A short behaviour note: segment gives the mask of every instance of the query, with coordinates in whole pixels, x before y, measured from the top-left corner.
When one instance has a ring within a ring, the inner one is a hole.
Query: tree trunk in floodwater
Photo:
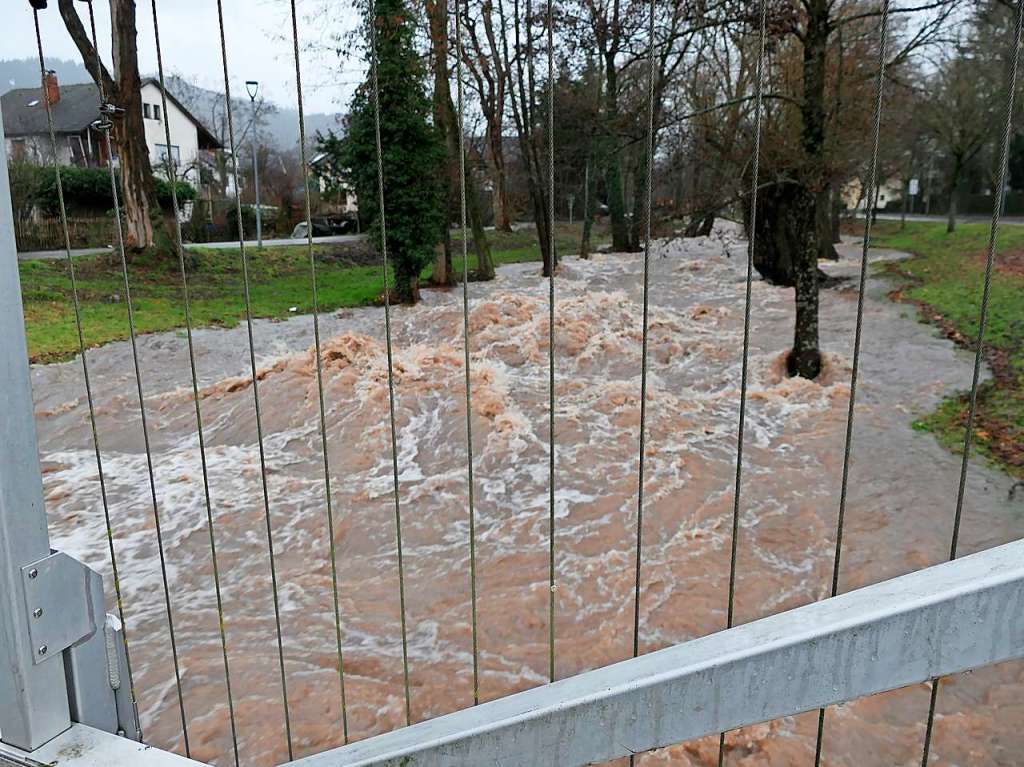
[[[837,244],[841,242],[841,219],[842,199],[841,190],[838,184],[832,186],[831,201],[831,209],[832,243]]]
[[[419,277],[406,275],[396,274],[396,278],[393,292],[394,299],[393,303],[397,303],[411,305],[417,304],[420,298],[419,281]]]
[[[703,237],[708,237],[711,233],[716,219],[716,215],[714,211],[695,213],[690,219],[683,232],[683,236],[688,238]]]
[[[458,199],[458,165],[458,145],[457,126],[449,122],[446,108],[450,98],[450,84],[448,78],[447,55],[448,42],[447,25],[447,0],[429,0],[425,4],[429,27],[432,54],[431,61],[434,81],[433,108],[435,124],[443,135],[447,152],[446,162],[447,178],[445,193],[445,227],[443,239],[443,248],[437,251],[430,283],[441,287],[453,284],[450,221],[454,201]]]
[[[442,245],[436,249],[434,263],[430,280],[431,284],[439,286],[446,286],[452,284],[452,274],[453,270],[452,257],[452,242],[450,226],[446,225],[444,231]],[[445,196],[447,212],[451,210],[451,189],[449,188]]]
[[[834,245],[834,231],[832,226],[830,194],[830,187],[827,186],[815,193],[815,207],[816,227],[818,243],[818,259],[835,261],[839,258],[838,253]]]
[[[793,349],[788,358],[789,374],[814,379],[820,371],[820,355],[818,341],[818,293],[819,285],[817,264],[819,239],[816,220],[815,193],[798,182],[781,181],[763,187],[759,192],[753,258],[755,268],[769,283],[795,288],[796,315]],[[745,213],[749,222],[749,204]]]
[[[592,155],[588,153],[585,172],[585,197],[583,209],[583,218],[580,248],[580,258],[585,259],[590,258],[593,222],[596,206],[597,184],[596,173],[591,172]]]
[[[512,232],[512,226],[511,215],[507,184],[507,176],[503,145],[502,124],[499,117],[496,124],[488,123],[487,136],[490,149],[489,153],[492,167],[492,176],[494,187],[492,198],[492,205],[495,229],[499,231]]]
[[[616,134],[619,118],[618,89],[617,83],[618,67],[614,52],[605,53],[605,105],[604,134],[602,141],[602,155],[605,161],[605,183],[611,228],[613,250],[622,252],[630,250],[630,228],[627,220],[620,154]]]

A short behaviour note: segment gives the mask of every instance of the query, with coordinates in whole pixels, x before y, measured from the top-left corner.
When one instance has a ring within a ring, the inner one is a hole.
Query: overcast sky
[[[296,102],[289,0],[223,0],[232,95],[245,96],[245,80],[259,80],[268,99],[283,107],[294,107]],[[342,112],[363,74],[363,62],[353,59],[340,64],[330,42],[334,35],[352,30],[358,21],[348,0],[330,0],[330,18],[309,19],[311,13],[326,4],[324,0],[299,0],[299,30],[305,103],[307,112]],[[202,87],[224,91],[215,0],[157,0],[165,73],[179,73]],[[0,58],[37,57],[31,9],[27,0],[0,0],[4,6]],[[54,0],[50,0],[49,8],[40,13],[44,51],[47,58],[81,59],[64,27]],[[137,0],[139,64],[143,75],[157,73],[151,1]],[[110,66],[110,37],[109,4],[103,0],[95,0],[100,49],[106,65]],[[85,3],[75,3],[88,29]]]

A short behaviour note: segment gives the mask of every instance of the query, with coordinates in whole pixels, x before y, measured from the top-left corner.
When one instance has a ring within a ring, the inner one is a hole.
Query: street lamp
[[[256,133],[256,114],[255,99],[257,95],[259,87],[258,81],[252,80],[247,80],[245,84],[247,92],[250,97],[252,108],[252,124],[253,134],[252,138],[254,179],[256,210],[256,230],[258,247],[262,249],[261,207],[260,200],[260,192],[258,170],[258,149]]]

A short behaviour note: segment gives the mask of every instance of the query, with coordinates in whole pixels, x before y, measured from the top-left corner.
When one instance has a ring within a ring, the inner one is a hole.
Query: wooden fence
[[[15,220],[15,234],[18,252],[63,249],[65,245],[62,225],[59,217]],[[112,219],[105,217],[68,217],[68,229],[72,248],[105,247],[113,240]]]

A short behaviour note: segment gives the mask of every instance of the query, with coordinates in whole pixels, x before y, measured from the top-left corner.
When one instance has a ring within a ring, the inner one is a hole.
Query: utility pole
[[[256,214],[256,231],[258,248],[262,249],[263,245],[262,239],[261,216],[260,190],[258,168],[258,147],[255,99],[257,95],[259,87],[258,81],[248,80],[245,85],[251,101],[252,109],[252,127],[253,131],[252,144],[254,179]],[[239,225],[241,230],[241,221]]]

